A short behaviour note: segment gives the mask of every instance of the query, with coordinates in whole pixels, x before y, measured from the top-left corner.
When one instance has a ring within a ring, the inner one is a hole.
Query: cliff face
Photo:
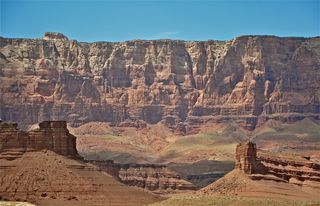
[[[166,40],[145,41],[139,40],[117,43],[104,42],[86,43],[77,42],[57,33],[46,33],[44,39],[14,39],[0,38],[0,113],[3,120],[17,121],[25,125],[45,120],[58,120],[65,119],[74,126],[91,121],[103,121],[118,125],[122,122],[142,120],[152,124],[160,121],[179,132],[185,132],[192,127],[205,122],[222,122],[232,119],[248,129],[253,129],[257,124],[272,118],[284,121],[294,121],[309,115],[319,119],[320,107],[320,38],[282,38],[271,36],[243,36],[230,41],[217,41],[193,42]]]
[[[0,121],[0,152],[8,153],[8,158],[10,158],[13,153],[9,152],[13,149],[21,152],[42,150],[45,149],[50,150],[62,155],[74,157],[79,157],[76,148],[76,137],[70,134],[65,121],[46,121],[39,124],[40,128],[27,132],[19,131],[17,123],[6,123]],[[12,158],[16,158],[13,155]]]
[[[171,170],[164,165],[142,164],[121,164],[115,163],[111,160],[106,161],[89,161],[93,164],[99,167],[101,170],[106,172],[113,176],[119,181],[127,185],[132,186],[140,187],[157,193],[167,193],[180,191],[185,190],[195,190],[195,186],[191,183],[187,181],[182,179],[177,173]]]
[[[320,166],[317,162],[310,161],[308,157],[286,156],[279,154],[274,155],[274,154],[263,151],[257,154],[256,145],[252,142],[237,144],[236,153],[236,159],[235,168],[240,170],[249,175],[250,179],[257,180],[263,179],[295,184],[300,186],[304,185],[310,187],[320,188]]]
[[[178,174],[172,171],[165,167],[148,166],[148,165],[144,166],[136,165],[137,166],[123,167],[120,169],[119,174],[120,181],[128,185],[136,186],[144,188],[152,191],[156,190],[160,191],[185,190],[195,190],[194,185],[180,178]]]
[[[235,168],[241,170],[245,173],[249,174],[258,173],[265,173],[265,169],[263,165],[257,159],[257,153],[256,146],[253,142],[249,142],[247,143],[241,143],[237,145],[236,150],[236,155]]]
[[[255,143],[249,142],[237,144],[235,163],[235,169],[213,183],[197,192],[199,195],[220,194],[231,196],[235,195],[247,197],[264,197],[270,199],[293,200],[312,200],[319,201],[320,181],[320,165],[318,161],[310,159],[308,156],[300,156],[290,153],[274,153],[267,151],[257,150]]]

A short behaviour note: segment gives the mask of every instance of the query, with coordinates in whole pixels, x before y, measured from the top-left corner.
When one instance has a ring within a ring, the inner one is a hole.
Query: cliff
[[[294,155],[289,155],[273,154],[269,152],[263,151],[257,154],[256,146],[253,142],[248,142],[237,145],[236,154],[236,158],[235,169],[238,169],[249,175],[250,178],[254,180],[257,179],[271,179],[272,180],[302,185],[310,184],[310,182],[316,182],[320,185],[320,164],[312,161],[307,157],[301,157]]]
[[[76,137],[69,133],[67,126],[65,121],[46,121],[39,123],[39,128],[28,132],[19,131],[18,124],[14,123],[6,123],[0,121],[0,153],[3,152],[8,154],[6,155],[2,154],[2,157],[9,159],[11,158],[10,154],[13,152],[6,152],[9,150],[16,150],[21,152],[43,150],[50,150],[58,154],[78,158],[79,156],[76,149]],[[12,158],[15,158],[13,154]]]
[[[119,125],[124,122],[129,125],[135,125],[135,121],[142,120],[150,124],[161,122],[179,133],[184,133],[200,124],[208,122],[223,122],[232,120],[250,130],[269,119],[275,119],[288,122],[302,119],[307,116],[319,119],[320,107],[320,38],[283,38],[272,36],[242,36],[229,41],[194,41],[156,40],[150,41],[138,40],[123,42],[101,42],[87,43],[70,40],[61,33],[46,33],[44,39],[18,39],[0,38],[0,115],[3,120],[16,121],[24,125],[46,120],[60,120],[65,119],[74,127],[90,121],[98,121],[109,122],[113,125]]]
[[[167,193],[180,191],[187,190],[196,190],[195,186],[191,183],[182,179],[177,173],[171,170],[164,165],[142,164],[119,164],[115,163],[111,160],[107,161],[89,161],[93,164],[99,167],[101,170],[106,172],[113,176],[119,181],[127,185],[132,186],[140,187],[157,193]]]
[[[257,160],[257,153],[256,144],[255,144],[251,142],[247,142],[245,143],[241,143],[237,145],[236,149],[236,153],[235,169],[239,169],[245,173],[247,174],[260,173],[264,174],[265,172],[265,168],[261,163],[261,162]]]
[[[199,191],[198,194],[213,194],[234,195],[248,197],[260,197],[286,200],[312,200],[319,201],[320,181],[320,164],[314,161],[311,161],[309,157],[303,157],[295,155],[296,154],[273,153],[265,151],[257,151],[255,143],[249,142],[238,144],[236,150],[236,158],[235,169],[230,172],[215,182]]]
[[[6,161],[10,161],[23,158],[25,156],[31,156],[36,152],[41,151],[37,154],[48,153],[47,150],[63,156],[60,158],[70,157],[77,160],[83,159],[78,153],[76,147],[76,138],[74,135],[70,134],[67,128],[66,121],[46,121],[39,123],[39,128],[28,132],[20,131],[17,123],[8,123],[0,121],[0,160]],[[184,180],[175,172],[162,165],[142,164],[117,164],[110,160],[105,161],[91,161],[89,162],[97,166],[96,170],[101,170],[110,174],[117,180],[127,185],[141,187],[145,189],[162,193],[165,192],[171,192],[183,190],[194,190],[195,188],[191,183]],[[79,160],[79,164],[84,164],[85,162]]]

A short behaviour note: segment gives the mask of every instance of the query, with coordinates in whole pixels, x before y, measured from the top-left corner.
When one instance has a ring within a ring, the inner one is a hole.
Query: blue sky
[[[8,37],[41,38],[46,31],[54,31],[63,33],[71,39],[90,42],[97,41],[122,41],[136,39],[159,39],[163,38],[189,40],[206,40],[210,39],[225,40],[231,39],[237,36],[251,34],[256,35],[301,36],[307,37],[314,36],[320,36],[320,0],[197,0],[166,0],[132,1],[88,0],[0,0],[1,14],[0,36]]]

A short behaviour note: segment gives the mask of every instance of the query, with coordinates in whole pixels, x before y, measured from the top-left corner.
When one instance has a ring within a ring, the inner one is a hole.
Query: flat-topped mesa
[[[69,40],[64,34],[56,32],[45,32],[44,38],[42,39],[47,40]]]
[[[66,156],[79,157],[78,153],[76,149],[76,137],[68,132],[67,126],[65,121],[45,121],[40,123],[39,124],[39,128],[28,132],[19,131],[17,123],[10,123],[0,122],[0,153],[6,150],[17,149],[26,152],[26,151],[41,150],[45,149],[50,150],[62,155]]]
[[[246,143],[241,143],[237,145],[236,150],[236,159],[235,168],[244,171],[244,173],[249,174],[258,173],[262,173],[266,172],[262,164],[258,161],[257,160],[257,155],[256,144],[252,142],[244,142]]]
[[[29,134],[35,142],[36,144],[33,146],[37,149],[48,149],[53,151],[59,154],[67,156],[75,156],[77,155],[76,144],[76,137],[69,133],[67,126],[66,121],[45,121],[40,123],[39,124],[40,129],[34,130],[29,132]]]

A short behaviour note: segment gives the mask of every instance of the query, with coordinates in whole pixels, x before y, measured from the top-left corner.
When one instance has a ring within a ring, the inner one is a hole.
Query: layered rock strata
[[[195,186],[191,183],[182,179],[177,173],[169,169],[165,165],[142,164],[119,164],[115,163],[111,160],[107,161],[89,161],[98,166],[101,170],[106,172],[110,174],[123,183],[127,185],[140,187],[144,189],[150,190],[154,192],[159,192],[161,193],[166,192],[170,192],[186,190],[195,190]]]
[[[242,170],[243,172],[247,174],[260,173],[265,174],[266,170],[264,166],[258,159],[257,161],[257,153],[256,144],[255,144],[251,142],[247,142],[245,143],[241,143],[237,145],[236,150],[236,155],[235,168],[238,169]]]
[[[312,182],[316,182],[320,190],[320,164],[309,160],[309,158],[303,157],[298,157],[294,155],[290,156],[286,155],[273,154],[268,152],[262,151],[257,154],[256,146],[253,142],[248,142],[239,144],[236,149],[236,159],[235,168],[240,170],[249,175],[250,178],[254,180],[257,179],[263,179],[272,180],[291,183],[299,185],[305,185],[307,184],[312,186]]]
[[[79,157],[76,148],[76,137],[69,133],[67,126],[65,121],[46,121],[39,123],[39,128],[29,132],[19,131],[18,124],[14,123],[8,123],[0,121],[0,152],[8,150],[17,150],[22,152],[40,150],[50,150],[58,154],[65,155],[63,156]]]
[[[100,121],[109,122],[114,125],[119,125],[123,122],[135,126],[136,120],[142,120],[150,124],[161,122],[179,133],[185,133],[200,124],[208,122],[223,122],[232,120],[246,128],[251,129],[269,119],[275,119],[283,121],[294,121],[309,117],[319,118],[320,110],[320,38],[283,38],[272,36],[242,36],[229,41],[210,41],[138,40],[123,42],[101,42],[87,43],[70,40],[61,33],[46,33],[44,39],[13,39],[0,37],[0,115],[3,120],[17,121],[23,125],[33,124],[40,121],[65,119],[74,127],[90,121]]]
[[[66,121],[46,121],[39,123],[39,128],[28,132],[20,131],[17,123],[12,123],[0,122],[0,159],[10,160],[11,161],[22,157],[27,152],[43,151],[48,150],[52,151],[63,156],[71,157],[77,159],[81,159],[76,148],[76,137],[68,132]],[[184,180],[176,173],[172,171],[165,166],[160,165],[124,164],[116,164],[111,160],[106,161],[89,161],[102,170],[112,175],[119,181],[127,185],[141,187],[148,190],[161,192],[166,191],[192,190],[196,188],[191,183]]]

